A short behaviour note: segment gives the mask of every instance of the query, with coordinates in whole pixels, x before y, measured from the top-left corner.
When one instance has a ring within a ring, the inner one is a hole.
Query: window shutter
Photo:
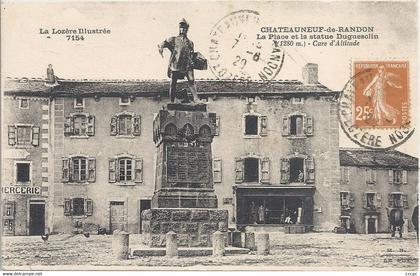
[[[365,208],[367,207],[367,195],[366,193],[362,193],[361,195],[362,201],[362,207]]]
[[[138,136],[141,134],[141,119],[140,115],[136,115],[134,116],[133,117],[133,135]]]
[[[313,134],[313,119],[312,115],[306,115],[305,133],[308,136],[312,136]]]
[[[71,215],[71,199],[67,198],[65,198],[64,201],[64,215],[67,216]]]
[[[350,179],[349,175],[350,171],[349,167],[345,167],[344,170],[344,175],[345,173],[344,177],[346,184],[348,184]]]
[[[88,116],[87,131],[87,135],[90,136],[94,136],[95,134],[95,117],[93,116]]]
[[[371,176],[371,180],[373,184],[376,184],[377,174],[377,170],[372,169],[371,172],[372,173]]]
[[[219,136],[220,134],[220,116],[216,116],[215,121],[215,136]]]
[[[117,159],[109,159],[109,182],[112,183],[116,182],[116,169]]]
[[[38,127],[34,126],[33,128],[32,126],[32,145],[35,146],[39,146],[40,131],[40,127]]]
[[[371,183],[371,173],[370,169],[365,169],[365,182],[368,183],[366,184]]]
[[[409,207],[408,200],[408,196],[407,194],[403,194],[402,196],[403,204],[404,209],[408,209]]]
[[[315,181],[315,174],[314,159],[312,157],[308,157],[305,161],[306,163],[307,175],[306,182],[309,183],[314,183]]]
[[[393,207],[393,203],[392,194],[388,194],[388,207],[392,208]]]
[[[92,199],[85,199],[84,204],[85,204],[84,208],[85,206],[85,215],[90,216],[93,214],[93,203]]]
[[[261,120],[260,127],[260,135],[263,136],[267,136],[268,134],[268,125],[267,127],[268,121],[267,116],[261,116],[260,119]]]
[[[349,193],[349,206],[350,208],[354,208],[355,204],[355,197],[354,193]]]
[[[393,170],[388,170],[388,180],[389,184],[391,184],[392,186],[393,182]]]
[[[73,135],[73,117],[65,117],[64,126],[64,134],[67,135]]]
[[[136,160],[135,158],[135,177],[134,181],[137,183],[142,183],[143,181],[143,160],[141,158],[137,158]]]
[[[282,120],[282,136],[288,136],[290,135],[290,131],[289,116],[287,115],[283,115]]]
[[[94,158],[88,158],[88,182],[95,182],[96,176],[96,159]]]
[[[222,160],[219,158],[213,158],[213,182],[216,183],[221,183],[222,181]]]
[[[265,157],[261,159],[261,182],[264,183],[269,183],[270,181],[270,161],[268,157]]]
[[[407,179],[408,175],[406,170],[403,170],[402,173],[402,182],[403,184],[407,184],[408,183]]]
[[[68,158],[63,158],[62,161],[62,181],[65,182],[69,182],[70,178],[69,177],[69,171],[70,167],[69,160]]]
[[[375,206],[376,208],[380,208],[382,204],[381,199],[381,195],[380,193],[376,193],[376,195],[375,200],[376,198]]]
[[[8,145],[11,145],[12,146],[16,144],[16,130],[15,126],[8,126]]]
[[[285,159],[281,159],[281,183],[283,183],[284,184],[289,182],[290,176],[290,172],[289,174],[290,168],[290,166],[289,159],[283,158]]]
[[[110,131],[110,135],[114,136],[117,135],[117,116],[116,118],[115,116],[111,118]]]
[[[244,160],[240,158],[235,158],[235,182],[238,183],[242,183],[244,178]]]

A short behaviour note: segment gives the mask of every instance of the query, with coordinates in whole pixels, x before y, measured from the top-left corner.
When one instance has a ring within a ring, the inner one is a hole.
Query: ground
[[[58,269],[63,267],[78,265],[73,269],[101,269],[97,266],[106,266],[102,269],[107,269],[111,266],[118,266],[122,269],[149,269],[172,266],[179,269],[208,269],[210,265],[217,269],[228,269],[238,265],[243,269],[270,269],[326,269],[347,270],[354,269],[417,270],[418,264],[417,241],[414,233],[406,233],[403,238],[391,238],[390,234],[372,234],[368,235],[354,234],[316,233],[296,234],[270,233],[271,254],[267,256],[258,256],[253,253],[220,257],[180,257],[176,259],[170,259],[163,257],[137,257],[122,261],[115,261],[112,256],[112,236],[99,235],[93,235],[88,238],[82,235],[71,237],[66,234],[54,235],[50,236],[48,242],[44,243],[40,236],[22,236],[2,237],[2,257],[4,269],[12,269],[17,266],[39,270]],[[140,235],[130,235],[130,248],[138,247],[140,240]]]

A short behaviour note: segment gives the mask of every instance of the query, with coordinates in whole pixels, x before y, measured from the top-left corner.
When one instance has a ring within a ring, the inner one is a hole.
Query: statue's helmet
[[[179,27],[183,27],[187,29],[189,28],[189,25],[187,21],[183,18],[179,23]]]

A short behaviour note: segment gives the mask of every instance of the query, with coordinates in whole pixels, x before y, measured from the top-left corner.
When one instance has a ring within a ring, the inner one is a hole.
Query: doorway
[[[29,235],[44,235],[45,233],[45,202],[41,201],[43,202],[30,202],[29,213]]]
[[[141,215],[144,210],[147,210],[151,208],[151,200],[140,200],[140,204],[139,227],[139,232],[141,235],[143,227],[142,226],[142,217]]]
[[[110,204],[110,230],[112,234],[115,230],[126,230],[125,227],[125,209],[124,202],[122,201],[111,201]]]
[[[375,234],[377,232],[376,229],[376,219],[374,218],[369,218],[367,219],[368,225],[368,234]]]

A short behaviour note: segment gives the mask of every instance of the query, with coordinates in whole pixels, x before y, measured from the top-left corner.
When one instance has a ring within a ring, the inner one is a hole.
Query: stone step
[[[189,248],[178,248],[178,255],[183,257],[202,256],[212,256],[212,248],[208,247],[191,247]],[[165,256],[166,250],[165,248],[140,248],[136,249],[131,249],[132,256],[140,257],[161,256]],[[245,248],[227,247],[224,254],[229,255],[247,254],[251,251]]]

